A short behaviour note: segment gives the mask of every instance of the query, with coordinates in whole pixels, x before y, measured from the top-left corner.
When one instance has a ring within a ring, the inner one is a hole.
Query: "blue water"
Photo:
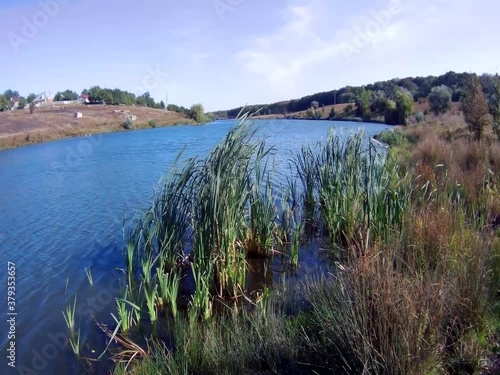
[[[179,152],[184,149],[183,157],[205,154],[225,136],[235,122],[221,121],[201,126],[183,126],[117,133],[65,140],[0,152],[0,321],[0,374],[78,374],[84,371],[75,360],[70,348],[61,346],[66,331],[62,310],[71,297],[77,294],[79,315],[83,339],[91,337],[82,351],[89,353],[100,350],[95,341],[96,336],[103,344],[105,338],[93,325],[91,317],[95,315],[98,320],[109,321],[110,312],[114,312],[114,297],[119,293],[115,282],[121,273],[115,269],[122,267],[123,223],[147,208],[151,200],[153,189],[169,169]],[[386,125],[314,121],[282,120],[257,121],[258,137],[266,137],[268,144],[275,146],[276,174],[282,180],[288,173],[287,164],[292,152],[298,151],[303,144],[325,138],[330,128],[335,127],[344,135],[363,128],[369,137],[386,129]],[[8,367],[7,312],[7,262],[16,263],[16,369]],[[91,270],[95,285],[91,289],[84,271],[85,267]]]

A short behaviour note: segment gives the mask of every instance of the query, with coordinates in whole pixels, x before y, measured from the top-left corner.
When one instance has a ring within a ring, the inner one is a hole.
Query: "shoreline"
[[[40,109],[31,114],[25,110],[4,112],[0,113],[0,151],[65,139],[117,132],[189,124],[195,124],[193,120],[180,113],[144,107],[126,106],[93,106],[73,105],[71,106],[54,106]],[[133,129],[125,129],[124,124],[126,116],[134,116]],[[75,118],[73,114],[77,112],[81,113],[83,118]]]
[[[0,153],[4,151],[13,150],[22,148],[26,147],[39,145],[65,140],[72,139],[89,137],[99,135],[117,133],[132,132],[142,130],[146,130],[164,128],[169,127],[195,125],[200,125],[193,122],[189,122],[189,118],[185,123],[175,123],[162,125],[158,125],[155,127],[147,126],[138,126],[133,129],[128,130],[124,128],[112,129],[107,129],[100,131],[91,132],[83,134],[79,134],[63,136],[49,139],[43,139],[35,142],[27,141],[23,142],[25,143],[5,147],[1,146],[1,140],[4,138],[0,138]]]
[[[33,131],[27,134],[35,134],[36,137],[42,137],[33,141],[21,136],[15,135],[11,137],[7,136],[4,137],[0,136],[0,152],[10,150],[53,142],[83,137],[88,137],[100,134],[104,134],[128,132],[176,126],[193,125],[205,125],[193,123],[193,120],[186,118],[185,122],[178,118],[175,122],[163,124],[152,127],[146,123],[136,124],[134,128],[127,130],[120,124],[108,124],[104,123],[100,126],[111,126],[106,128],[88,129],[85,132],[72,134],[68,133],[53,137],[49,133],[45,138],[43,132],[37,132]],[[270,117],[262,118],[257,116],[252,119],[257,120],[295,120],[318,121],[343,122],[362,123],[384,125],[391,126],[382,122],[372,121],[365,121],[349,119],[338,119],[334,120],[324,119],[313,120],[309,119]],[[229,118],[227,119],[217,119],[213,121],[236,121],[236,118]],[[9,140],[14,142],[9,145],[3,145]]]

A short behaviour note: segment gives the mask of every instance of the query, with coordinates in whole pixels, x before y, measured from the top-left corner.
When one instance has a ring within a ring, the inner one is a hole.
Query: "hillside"
[[[100,106],[69,105],[67,106],[53,106],[36,109],[32,116],[28,110],[19,110],[0,112],[0,149],[11,148],[34,143],[40,143],[63,138],[119,131],[126,131],[123,126],[126,114],[135,115],[134,128],[143,128],[150,127],[149,121],[154,120],[158,126],[193,123],[186,116],[176,112],[137,106],[114,106],[110,105]],[[74,112],[79,112],[83,114],[83,118],[78,119],[73,117]]]
[[[445,74],[438,76],[395,78],[389,80],[372,83],[361,86],[348,86],[325,92],[321,92],[290,100],[273,103],[253,105],[247,105],[243,110],[253,112],[258,111],[262,114],[261,118],[303,118],[314,103],[319,107],[320,113],[316,111],[315,115],[324,118],[329,118],[331,109],[335,104],[336,119],[340,120],[357,118],[367,121],[383,121],[394,124],[400,124],[404,123],[404,118],[391,115],[389,119],[383,117],[387,110],[393,111],[401,99],[401,95],[413,98],[414,108],[410,111],[414,113],[423,112],[428,108],[427,99],[434,87],[446,86],[449,91],[455,107],[464,96],[467,83],[473,73],[456,73],[452,71]],[[485,73],[478,77],[488,102],[494,94],[498,78],[497,76]],[[242,109],[242,107],[212,113],[217,118],[235,118]],[[343,113],[345,107],[351,103],[354,108],[348,113]],[[322,109],[323,105],[325,109],[323,114]]]

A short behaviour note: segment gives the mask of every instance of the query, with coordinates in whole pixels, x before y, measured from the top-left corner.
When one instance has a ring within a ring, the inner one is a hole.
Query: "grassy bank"
[[[32,115],[28,110],[20,110],[0,112],[0,150],[47,142],[60,139],[112,132],[125,131],[125,120],[127,115],[135,115],[137,119],[133,123],[133,128],[137,129],[195,123],[184,115],[175,112],[135,106],[113,106],[109,105],[103,106],[67,105],[37,108]],[[79,112],[83,114],[83,118],[77,119],[73,117],[74,112]]]
[[[218,374],[299,373],[380,374],[472,374],[487,371],[485,358],[499,348],[494,338],[499,327],[500,241],[500,143],[490,136],[480,143],[472,142],[462,122],[444,118],[382,134],[382,140],[392,145],[387,158],[360,134],[341,139],[331,132],[325,141],[305,146],[291,159],[290,166],[299,179],[278,191],[274,189],[269,146],[255,138],[254,128],[243,121],[204,159],[195,158],[178,165],[158,191],[150,208],[129,233],[123,293],[117,300],[116,326],[106,332],[121,344],[113,346],[117,374]],[[293,288],[285,282],[271,289],[247,290],[245,280],[250,271],[247,258],[279,257],[292,268],[301,266],[299,246],[312,239],[321,239],[329,269],[327,276],[312,278]],[[147,347],[139,348],[133,343],[134,332],[154,328]],[[194,284],[194,290],[183,295],[184,284]]]

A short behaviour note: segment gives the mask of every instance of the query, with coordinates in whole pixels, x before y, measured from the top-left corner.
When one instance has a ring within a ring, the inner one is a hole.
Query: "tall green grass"
[[[163,343],[154,344],[149,357],[125,370],[122,365],[117,368],[116,374],[170,373],[175,374],[299,373],[378,374],[435,374],[478,373],[480,364],[481,342],[487,328],[486,321],[498,292],[498,242],[490,225],[499,195],[494,185],[500,180],[497,175],[478,173],[482,182],[467,181],[453,162],[435,163],[440,158],[421,158],[407,164],[416,168],[401,170],[396,159],[387,157],[371,145],[363,134],[353,134],[344,139],[331,131],[326,140],[313,145],[305,145],[292,161],[298,180],[291,179],[278,200],[273,197],[271,174],[266,171],[269,150],[263,142],[255,141],[255,129],[242,123],[231,131],[205,160],[192,159],[164,183],[177,192],[164,201],[171,205],[182,199],[183,210],[167,209],[169,222],[163,224],[159,216],[153,220],[142,220],[133,233],[126,256],[129,278],[135,278],[137,300],[154,312],[173,301],[180,284],[180,268],[189,259],[196,291],[191,297],[187,314],[180,314],[172,323],[172,347],[167,349]],[[327,238],[334,255],[339,253],[325,278],[305,281],[297,290],[284,292],[268,286],[243,298],[248,256],[270,256],[281,253],[294,266],[300,266],[299,249],[309,234]],[[162,251],[157,240],[159,233],[174,240],[167,246]],[[155,196],[155,211],[167,191]],[[220,311],[213,308],[214,298],[222,299]],[[417,139],[415,154],[422,153]],[[456,181],[464,179],[466,188]],[[154,297],[147,295],[156,288]],[[179,227],[181,233],[170,233]]]
[[[403,214],[411,196],[412,186],[408,176],[401,176],[396,165],[385,163],[385,155],[378,152],[375,147],[365,141],[366,137],[363,133],[353,134],[344,139],[331,130],[325,141],[320,141],[314,146],[306,145],[295,159],[295,165],[303,185],[303,201],[306,217],[310,217],[317,209],[320,213],[319,224],[330,238],[333,247],[344,247],[354,241],[361,241],[370,236],[389,236],[392,231],[398,231],[401,227]]]

